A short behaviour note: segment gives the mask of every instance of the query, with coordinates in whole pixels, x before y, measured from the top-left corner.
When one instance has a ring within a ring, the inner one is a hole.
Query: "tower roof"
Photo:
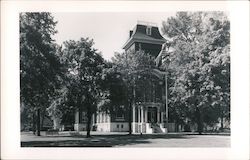
[[[137,25],[134,27],[133,31],[130,31],[130,36],[126,43],[123,45],[123,49],[127,49],[128,48],[135,42],[147,43],[154,44],[162,44],[166,42],[166,40],[160,33],[158,28],[156,24],[147,22],[138,21]],[[151,28],[150,29],[151,34],[147,34],[147,28]]]

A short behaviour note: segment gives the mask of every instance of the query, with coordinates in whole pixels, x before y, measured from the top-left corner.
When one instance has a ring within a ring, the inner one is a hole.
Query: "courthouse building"
[[[132,104],[132,133],[162,133],[166,132],[166,128],[170,131],[173,130],[174,125],[168,124],[168,128],[166,125],[166,116],[168,111],[166,108],[165,81],[165,73],[155,69],[147,70],[143,76],[139,76],[136,81],[134,93],[136,98],[134,104]],[[156,57],[160,53],[162,45],[166,41],[161,35],[157,26],[154,24],[142,22],[138,22],[134,28],[134,29],[129,32],[129,38],[122,48],[127,52],[134,52],[142,50],[154,57]],[[125,132],[129,131],[129,115],[124,106],[120,106],[116,113],[108,114],[104,112],[97,112],[93,117],[92,121],[92,125],[95,126],[97,131],[118,132]],[[83,113],[76,112],[75,117],[75,124],[74,126],[75,130],[86,130],[86,121],[84,118]]]

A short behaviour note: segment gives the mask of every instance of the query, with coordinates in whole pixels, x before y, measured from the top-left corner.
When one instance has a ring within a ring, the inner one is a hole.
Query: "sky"
[[[61,13],[57,12],[52,14],[57,22],[58,21],[56,28],[59,32],[53,37],[60,46],[63,42],[67,40],[78,40],[82,37],[84,38],[88,37],[94,40],[94,48],[101,52],[105,59],[110,60],[113,56],[115,52],[123,52],[122,47],[129,38],[129,30],[132,30],[137,23],[137,21],[143,21],[156,23],[158,26],[161,33],[162,22],[167,20],[168,17],[175,15],[175,12],[142,12],[144,13],[136,12],[133,13],[129,12],[91,12],[93,13],[85,12],[79,12]]]

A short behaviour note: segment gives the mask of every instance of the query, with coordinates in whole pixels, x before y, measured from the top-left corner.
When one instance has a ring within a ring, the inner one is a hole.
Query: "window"
[[[103,113],[103,121],[105,124],[106,120],[106,114]]]
[[[121,128],[123,128],[123,124],[122,123]]]
[[[119,128],[119,124],[117,124],[117,128]]]
[[[124,106],[119,106],[118,110],[116,112],[116,120],[124,120]]]
[[[124,118],[124,115],[122,111],[118,112],[117,111],[116,118]]]
[[[82,112],[82,118],[81,116],[82,120],[82,123],[87,123],[87,113],[86,112]]]
[[[151,27],[147,27],[146,29],[146,33],[147,35],[151,35]]]
[[[98,113],[97,118],[97,123],[100,123],[100,115]]]
[[[107,113],[106,115],[106,122],[110,121],[109,120],[109,117]]]
[[[105,114],[101,113],[101,122],[104,123],[104,115]]]

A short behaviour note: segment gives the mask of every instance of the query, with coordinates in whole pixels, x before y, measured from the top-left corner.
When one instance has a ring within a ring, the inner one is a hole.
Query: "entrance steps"
[[[160,124],[154,123],[152,123],[151,126],[153,133],[164,133],[159,125]]]

